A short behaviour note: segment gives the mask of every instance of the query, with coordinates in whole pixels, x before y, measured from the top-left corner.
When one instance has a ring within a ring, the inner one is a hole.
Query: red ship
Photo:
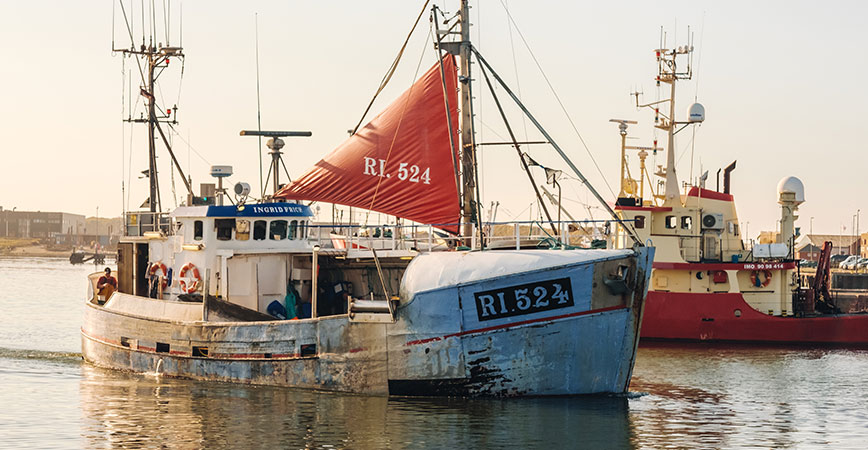
[[[830,243],[822,250],[815,274],[802,273],[794,256],[795,228],[798,207],[805,200],[802,182],[794,177],[783,178],[778,185],[778,202],[781,208],[781,230],[776,243],[756,245],[746,250],[742,237],[733,197],[730,193],[730,175],[735,166],[735,161],[724,170],[723,192],[705,189],[705,175],[700,179],[699,186],[689,186],[681,194],[675,169],[674,136],[680,129],[704,121],[704,108],[697,103],[690,107],[688,121],[675,121],[675,82],[691,77],[689,58],[693,48],[688,45],[674,49],[655,49],[659,70],[656,81],[670,86],[670,98],[646,105],[637,105],[654,109],[656,127],[668,132],[667,164],[655,174],[665,179],[663,192],[656,192],[644,163],[648,152],[662,150],[656,147],[626,146],[627,127],[632,121],[618,120],[622,138],[621,161],[621,188],[615,209],[643,240],[650,241],[657,248],[641,332],[641,339],[745,342],[756,343],[816,343],[846,345],[868,345],[868,291],[831,290]],[[626,154],[627,150],[638,150],[640,165],[638,180],[630,177]],[[617,248],[628,244],[623,228],[614,243]],[[674,64],[678,56],[688,57],[686,67]],[[651,185],[649,198],[645,198],[645,183]],[[668,103],[667,115],[659,108]]]

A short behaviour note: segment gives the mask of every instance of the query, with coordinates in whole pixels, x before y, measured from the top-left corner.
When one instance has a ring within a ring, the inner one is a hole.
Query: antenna
[[[136,49],[134,36],[131,24],[131,18],[127,14],[123,2],[119,0],[118,4],[121,9],[130,40],[130,48],[112,48],[113,52],[121,53],[125,56],[135,57],[141,78],[140,94],[145,100],[148,108],[147,117],[143,116],[137,119],[129,117],[123,121],[131,123],[148,123],[149,149],[149,167],[147,171],[149,182],[149,191],[148,204],[151,212],[162,211],[161,206],[158,177],[156,147],[156,131],[167,149],[176,168],[183,178],[189,194],[193,194],[191,186],[172,150],[172,146],[160,125],[164,123],[171,125],[177,123],[176,105],[168,109],[158,108],[156,94],[156,82],[164,72],[172,58],[179,58],[182,62],[185,56],[181,47],[172,47],[168,45],[153,46],[153,39],[156,32],[155,7],[151,2],[150,18],[152,27],[149,29],[151,45],[144,46],[144,19],[145,11],[142,7],[142,46]],[[170,25],[167,17],[164,26]],[[164,14],[168,13],[164,7]]]
[[[281,131],[241,130],[240,136],[258,136],[261,141],[261,137],[270,137],[266,144],[271,151],[269,153],[272,157],[272,161],[269,170],[267,182],[273,172],[274,175],[272,195],[276,194],[281,188],[279,180],[279,167],[283,167],[288,179],[291,181],[291,178],[282,159],[282,154],[281,150],[285,144],[281,138],[286,137],[309,137],[313,135],[310,131]],[[263,192],[263,198],[265,197]]]
[[[256,65],[256,80],[257,102],[257,131],[261,133],[262,132],[261,123],[260,89],[259,60],[258,29],[258,13],[255,13],[255,43]],[[259,164],[260,186],[261,197],[265,197],[265,189],[263,179],[261,145],[262,147],[261,134],[259,134],[259,141],[257,149],[257,152],[259,156]],[[245,135],[243,131],[241,135]]]

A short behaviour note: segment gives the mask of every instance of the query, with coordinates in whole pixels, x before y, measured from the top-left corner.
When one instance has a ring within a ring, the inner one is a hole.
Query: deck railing
[[[168,212],[142,212],[137,211],[133,212],[124,212],[124,221],[125,231],[127,236],[143,236],[147,232],[161,232],[166,235],[172,234],[171,219]]]
[[[411,225],[385,224],[374,225],[342,224],[329,225],[315,224],[309,225],[308,238],[311,242],[325,248],[333,248],[339,250],[369,249],[382,250],[410,250],[422,252],[452,249],[464,247],[471,248],[480,248],[478,231],[467,237],[454,236],[438,230],[438,228],[463,228],[461,224],[455,224]],[[601,235],[603,221],[584,221],[580,222],[564,221],[554,223],[555,231],[548,222],[528,221],[487,223],[483,224],[482,235],[483,242],[481,247],[491,249],[515,249],[537,247],[553,248],[562,247],[588,247],[599,246],[606,238]]]

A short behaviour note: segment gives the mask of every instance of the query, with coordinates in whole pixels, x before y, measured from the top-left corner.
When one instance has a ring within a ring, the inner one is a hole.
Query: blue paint
[[[269,204],[262,204],[244,205],[243,209],[239,210],[237,206],[208,206],[207,217],[312,217],[313,213],[307,205],[291,203],[271,203]]]

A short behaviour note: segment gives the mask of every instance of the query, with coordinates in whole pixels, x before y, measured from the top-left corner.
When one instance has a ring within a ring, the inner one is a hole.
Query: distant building
[[[862,233],[860,237],[860,256],[866,258],[868,258],[868,232],[864,233]]]
[[[832,242],[832,255],[841,254],[857,254],[859,251],[860,237],[853,235],[812,235],[808,234],[801,237],[796,244],[796,254],[797,258],[807,260],[817,260],[824,243],[828,241]],[[868,239],[868,232],[862,235],[862,240]]]
[[[40,212],[8,210],[0,209],[0,237],[35,238],[50,238],[59,235],[77,235],[85,232],[85,216],[81,215],[58,212]]]

